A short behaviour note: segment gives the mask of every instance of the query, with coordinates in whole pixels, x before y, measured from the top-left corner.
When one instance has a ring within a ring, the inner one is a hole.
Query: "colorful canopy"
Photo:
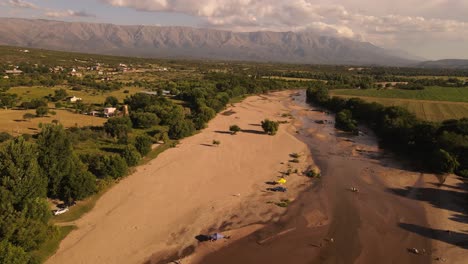
[[[284,184],[288,181],[286,179],[282,178],[276,181],[278,184]]]

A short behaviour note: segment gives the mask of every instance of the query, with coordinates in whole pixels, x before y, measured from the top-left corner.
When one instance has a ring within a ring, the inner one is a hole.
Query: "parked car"
[[[67,207],[64,208],[56,210],[53,212],[55,216],[56,215],[60,215],[69,211],[69,208]]]

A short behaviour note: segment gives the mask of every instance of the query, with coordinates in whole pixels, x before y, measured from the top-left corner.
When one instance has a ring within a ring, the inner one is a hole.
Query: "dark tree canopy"
[[[260,123],[265,133],[269,135],[275,135],[277,132],[279,127],[279,123],[275,121],[272,121],[268,119],[266,119]]]

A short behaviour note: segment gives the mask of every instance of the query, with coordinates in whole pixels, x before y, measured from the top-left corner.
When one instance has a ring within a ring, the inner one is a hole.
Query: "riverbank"
[[[320,111],[314,111],[304,103],[305,99],[303,95],[295,98],[299,105],[293,115],[298,119],[299,138],[309,145],[315,161],[322,171],[322,179],[319,184],[313,185],[307,189],[278,221],[270,223],[248,236],[206,256],[195,263],[211,264],[218,263],[230,264],[239,263],[369,263],[428,263],[440,261],[451,263],[463,263],[468,258],[466,225],[467,211],[462,206],[467,197],[466,184],[454,176],[449,176],[444,184],[440,185],[436,176],[413,171],[392,155],[379,149],[375,138],[371,132],[357,137],[336,131],[331,124],[316,124],[315,120],[325,120],[334,121],[332,117]],[[359,192],[350,192],[351,187],[357,188]],[[418,254],[412,253],[413,249],[417,249]]]
[[[138,167],[135,173],[124,179],[101,197],[92,211],[76,221],[77,229],[73,231],[63,240],[57,253],[49,259],[47,263],[141,263],[147,261],[156,261],[194,250],[198,243],[194,236],[211,232],[237,229],[255,223],[261,223],[277,219],[287,210],[276,204],[284,200],[292,201],[300,191],[306,188],[311,182],[307,177],[293,173],[296,169],[300,173],[313,163],[308,147],[295,137],[296,130],[289,117],[291,101],[290,92],[281,92],[263,96],[252,96],[230,107],[210,122],[207,128],[200,133],[184,140],[175,148],[167,150],[156,159],[143,166]],[[287,185],[288,193],[273,193],[266,190],[270,186],[265,182],[277,180],[287,170],[291,170]],[[262,133],[260,121],[266,118],[290,122],[281,125],[278,134],[274,136],[268,136]],[[229,125],[238,124],[243,130],[236,135],[228,133]],[[299,163],[291,162],[290,153],[300,153]],[[220,141],[219,145],[213,146],[213,140]]]

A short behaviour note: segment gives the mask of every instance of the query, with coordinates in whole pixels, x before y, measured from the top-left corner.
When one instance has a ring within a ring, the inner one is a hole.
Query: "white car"
[[[60,215],[67,212],[68,210],[69,212],[69,208],[67,207],[60,209],[54,211],[54,215]]]

